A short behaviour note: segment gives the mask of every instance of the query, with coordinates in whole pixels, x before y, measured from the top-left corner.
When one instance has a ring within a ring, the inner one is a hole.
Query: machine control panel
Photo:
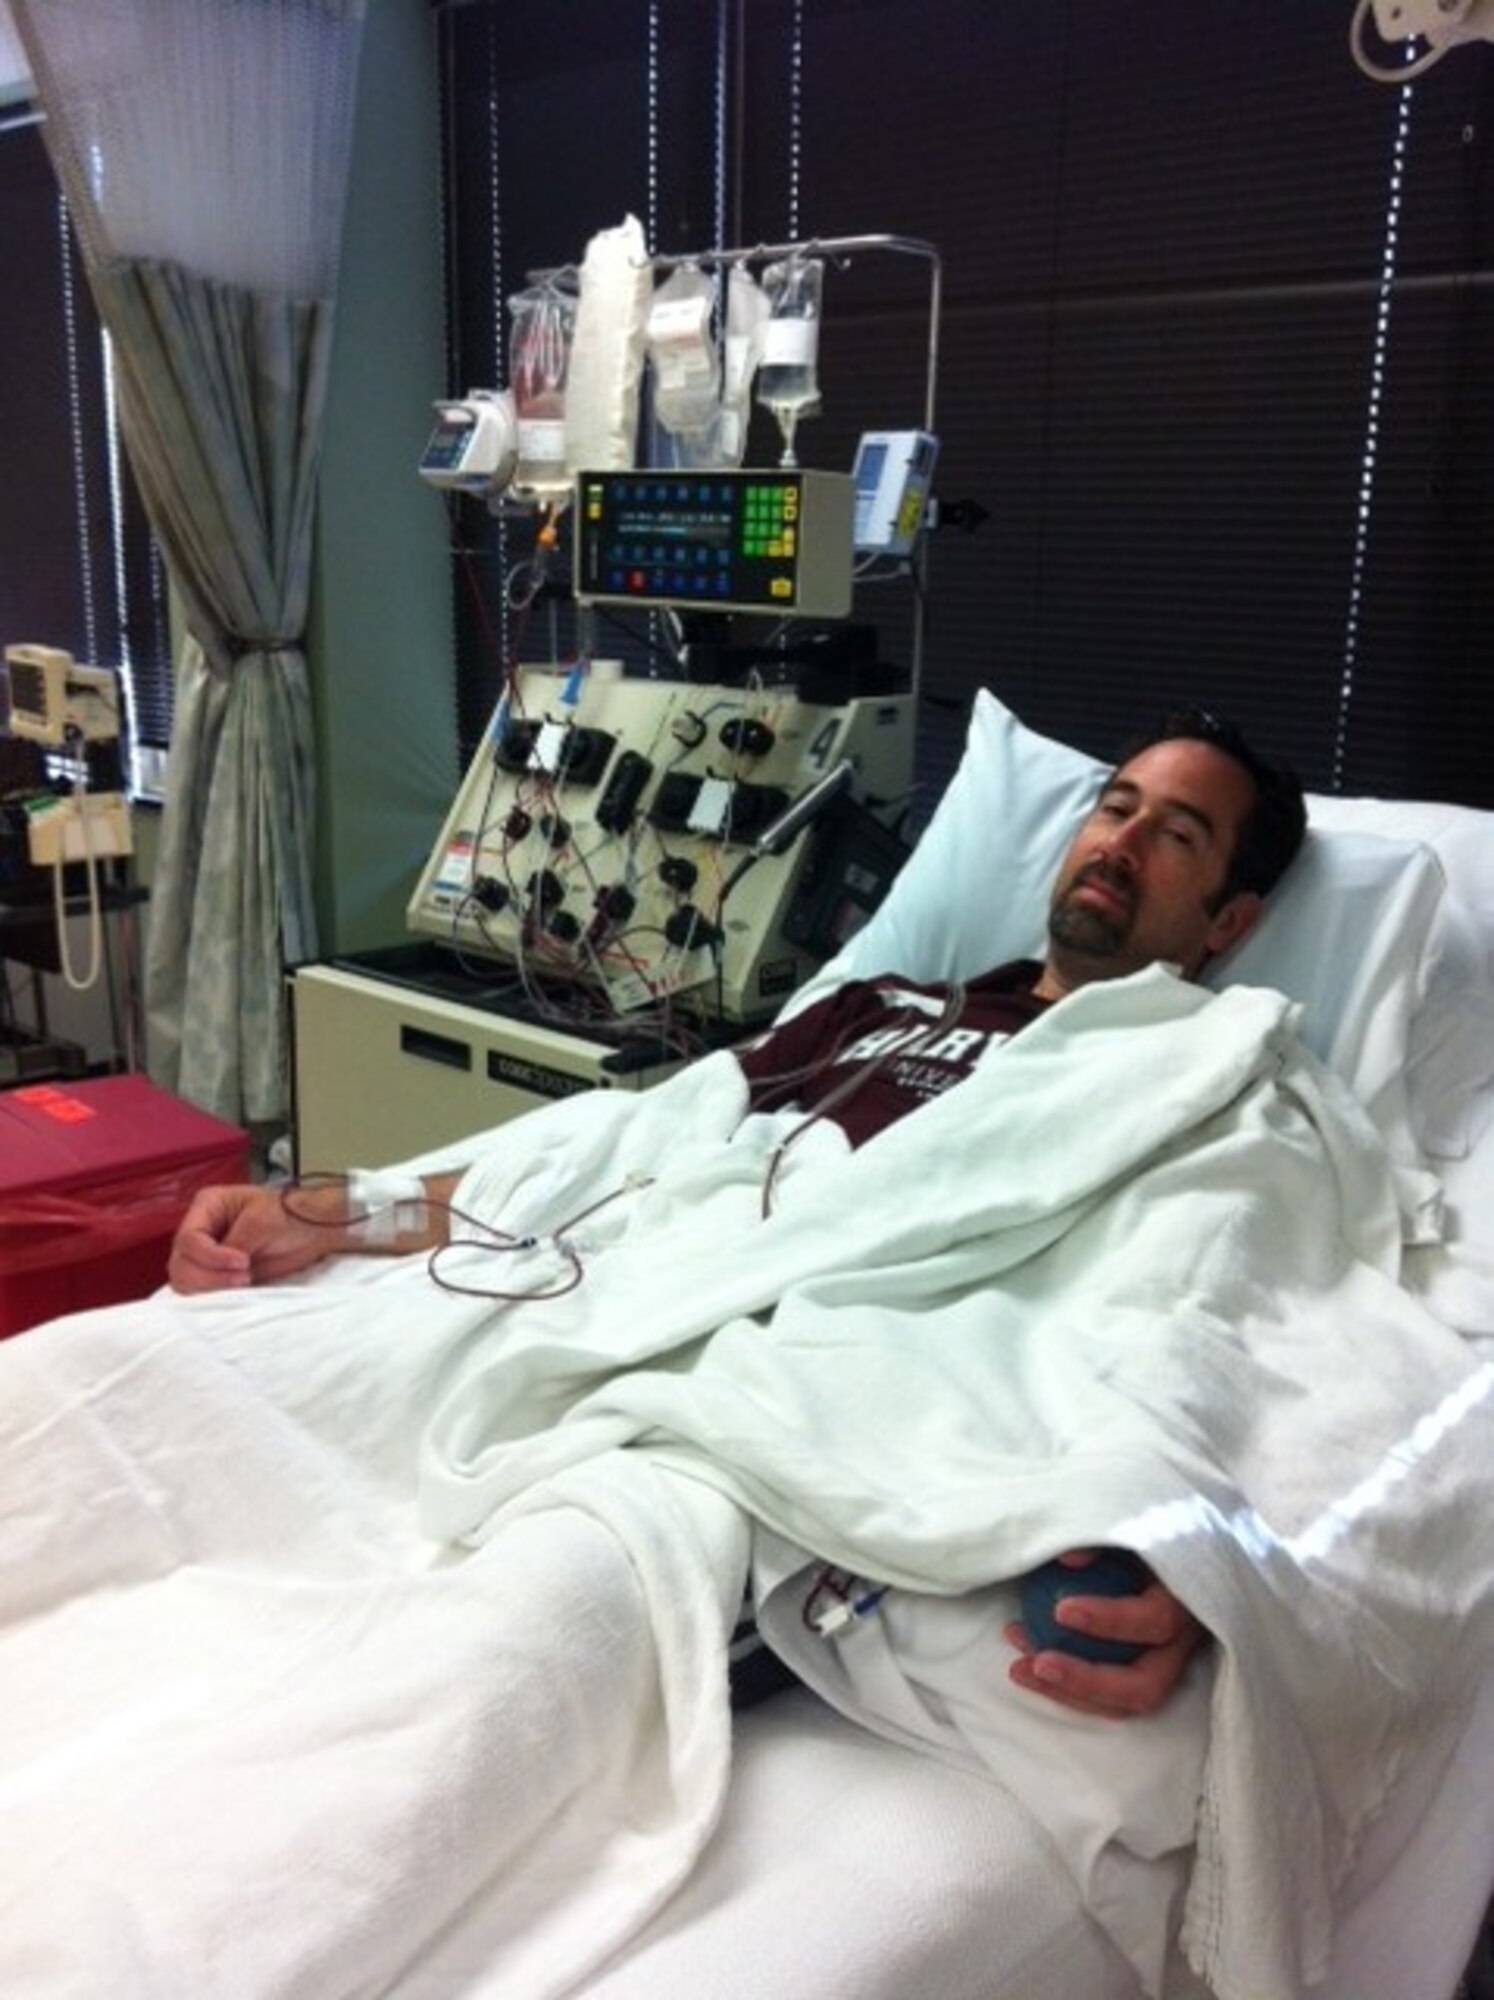
[[[894,818],[912,783],[912,697],[900,693],[828,704],[803,702],[792,688],[746,688],[590,674],[578,688],[575,674],[523,669],[501,701],[408,905],[408,928],[471,959],[501,962],[525,980],[570,982],[617,1018],[693,989],[706,989],[701,1003],[731,1022],[768,1018],[818,963],[802,924],[788,919],[813,843],[800,837],[742,867],[767,827],[845,759],[853,765],[862,795]],[[897,869],[890,849],[875,856],[884,889]]]
[[[848,476],[828,472],[780,469],[755,471],[581,473],[578,480],[574,588],[578,600],[835,618],[846,616],[851,604],[853,488]]]

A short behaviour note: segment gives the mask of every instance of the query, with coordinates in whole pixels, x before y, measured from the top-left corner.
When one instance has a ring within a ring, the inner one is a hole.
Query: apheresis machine
[[[294,979],[297,1165],[302,1173],[400,1159],[583,1089],[646,1087],[695,1054],[763,1024],[876,910],[901,865],[912,778],[922,594],[917,590],[913,657],[889,664],[865,628],[845,626],[858,579],[909,576],[920,563],[937,447],[927,396],[919,430],[867,432],[848,471],[803,468],[794,449],[798,424],[818,406],[817,340],[826,264],[860,250],[906,250],[929,259],[937,313],[937,260],[927,246],[884,237],[650,261],[633,222],[594,241],[578,274],[545,275],[516,301],[511,389],[442,402],[419,470],[430,486],[531,525],[535,550],[512,601],[524,612],[542,585],[574,599],[579,642],[574,658],[505,667],[500,698],[409,900],[405,943],[300,969]],[[783,453],[775,466],[742,465],[753,397],[777,420]],[[599,655],[591,635],[628,631],[662,629],[643,666]]]

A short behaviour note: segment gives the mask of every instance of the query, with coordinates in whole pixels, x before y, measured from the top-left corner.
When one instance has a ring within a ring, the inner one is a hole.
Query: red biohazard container
[[[160,1090],[142,1075],[129,1074],[75,1082],[35,1084],[0,1092],[0,1335],[13,1334],[54,1316],[143,1296],[164,1283],[171,1238],[194,1193],[208,1185],[247,1179],[250,1143],[247,1134]]]

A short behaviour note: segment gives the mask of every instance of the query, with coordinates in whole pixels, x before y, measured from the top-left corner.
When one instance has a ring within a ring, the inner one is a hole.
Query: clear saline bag
[[[756,378],[757,400],[774,414],[784,440],[783,466],[797,465],[794,443],[799,418],[813,413],[819,407],[818,353],[824,261],[795,254],[763,271],[763,288],[769,304],[769,316],[762,332],[761,361]]]
[[[510,385],[515,403],[518,455],[514,486],[541,497],[553,497],[570,489],[566,461],[566,389],[577,302],[572,283],[558,277],[545,280],[511,297]]]

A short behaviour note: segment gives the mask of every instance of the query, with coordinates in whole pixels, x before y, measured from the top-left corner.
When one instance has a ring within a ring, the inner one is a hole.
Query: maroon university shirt
[[[819,1111],[842,1127],[854,1147],[887,1125],[968,1077],[987,1049],[1017,1033],[1052,1004],[1032,994],[1041,968],[1031,961],[1017,961],[973,980],[961,992],[943,984],[920,984],[890,974],[846,984],[736,1054],[747,1077],[753,1110],[796,1106],[808,1112]]]

